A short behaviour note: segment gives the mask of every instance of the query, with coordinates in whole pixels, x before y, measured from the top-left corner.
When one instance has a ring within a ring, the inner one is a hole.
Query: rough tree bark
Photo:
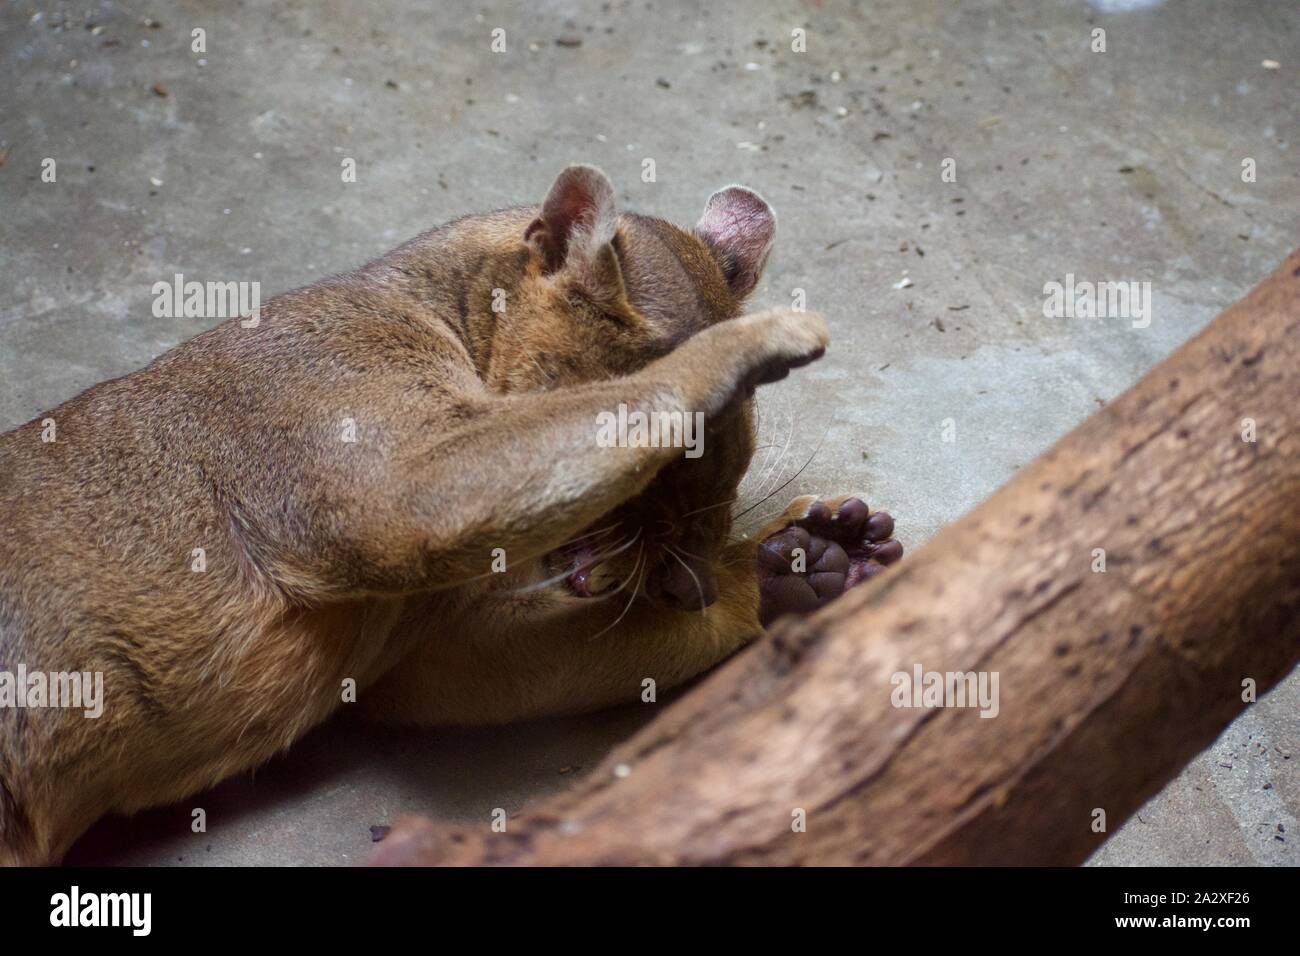
[[[1092,826],[1100,808],[1111,832],[1212,740],[1243,707],[1243,681],[1254,680],[1261,694],[1300,660],[1300,252],[1135,385],[1021,471],[992,497],[888,573],[802,621],[788,621],[721,668],[615,752],[574,790],[526,810],[502,833],[405,818],[378,849],[371,862],[442,864],[1077,864],[1106,837]],[[999,673],[1000,711],[992,720],[969,708],[894,708],[890,676],[920,664],[926,671]],[[791,829],[797,809],[806,812],[806,833]],[[1105,549],[1105,573],[1093,571],[1097,548]],[[1242,438],[1253,419],[1256,441]]]

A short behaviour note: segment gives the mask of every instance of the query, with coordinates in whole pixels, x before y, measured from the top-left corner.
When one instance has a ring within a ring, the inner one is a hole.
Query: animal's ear
[[[617,257],[611,244],[615,236],[618,217],[612,184],[601,170],[589,165],[574,165],[565,169],[555,181],[542,205],[540,214],[527,228],[523,239],[540,253],[545,274],[569,271],[592,293],[603,297],[623,295],[623,285]]]
[[[709,199],[694,233],[710,247],[734,293],[741,298],[748,295],[759,281],[775,236],[776,216],[770,205],[756,193],[744,187],[733,185],[715,192]]]

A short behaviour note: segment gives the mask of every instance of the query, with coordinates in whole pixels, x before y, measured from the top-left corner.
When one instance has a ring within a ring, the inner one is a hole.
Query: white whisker
[[[610,551],[596,554],[581,564],[577,564],[573,567],[557,575],[532,584],[509,590],[513,594],[525,594],[534,592],[564,580],[572,575],[577,569],[585,564],[594,565],[615,556],[631,547],[640,536],[642,530],[638,529],[635,535],[629,540]]]
[[[703,589],[700,581],[697,575],[694,571],[676,552],[671,546],[667,546],[665,550],[684,567],[691,576],[697,588],[699,594],[701,606],[700,613],[704,613],[707,609]]]
[[[639,579],[637,585],[634,587],[627,604],[621,613],[612,623],[588,639],[593,641],[617,626],[624,618],[630,610],[637,596],[640,589],[641,582]],[[641,565],[641,561],[644,556],[644,547],[638,554],[638,561],[633,573],[635,574]]]
[[[735,516],[735,520],[738,520],[779,492],[800,476],[820,451],[824,444],[835,421],[833,416],[828,423],[819,442],[805,463],[788,479],[759,500]]]

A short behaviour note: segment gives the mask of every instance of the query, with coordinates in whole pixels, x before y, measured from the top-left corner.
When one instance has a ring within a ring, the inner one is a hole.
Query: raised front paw
[[[804,366],[820,358],[825,352],[829,339],[828,330],[823,319],[816,313],[798,312],[787,309],[773,309],[744,316],[731,324],[737,328],[752,327],[752,363],[741,384],[751,393],[756,386],[768,384],[784,379],[792,369]]]
[[[862,500],[852,497],[827,501],[813,498],[797,499],[781,520],[784,526],[768,529],[757,549],[760,596],[760,620],[765,626],[784,614],[806,614],[820,607],[852,587],[882,572],[903,555],[902,545],[891,537],[895,522],[885,511],[871,512]]]
[[[756,387],[781,380],[792,370],[813,362],[824,354],[829,340],[829,332],[823,319],[815,313],[783,309],[773,309],[718,323],[690,337],[670,353],[649,366],[644,374],[658,382],[671,381],[685,408],[712,416],[727,408],[737,397],[748,399]]]

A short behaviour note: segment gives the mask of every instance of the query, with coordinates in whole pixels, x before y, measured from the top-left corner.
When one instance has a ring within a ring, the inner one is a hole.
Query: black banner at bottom
[[[1002,940],[1084,939],[1098,937],[1183,940],[1194,934],[1230,945],[1261,930],[1280,931],[1295,921],[1285,888],[1290,873],[1266,869],[1103,869],[545,870],[530,869],[440,870],[175,868],[100,870],[57,869],[0,871],[6,941],[76,935],[79,941],[245,942],[288,931],[296,942],[399,939],[408,934],[431,945],[462,945],[441,932],[477,925],[494,945],[510,934],[537,943],[563,944],[566,939],[618,939],[624,932],[663,943],[674,936],[722,935],[731,943],[750,938],[767,943],[774,924],[815,937],[849,932],[862,939],[897,933],[948,940],[950,933],[978,929],[980,938]]]

